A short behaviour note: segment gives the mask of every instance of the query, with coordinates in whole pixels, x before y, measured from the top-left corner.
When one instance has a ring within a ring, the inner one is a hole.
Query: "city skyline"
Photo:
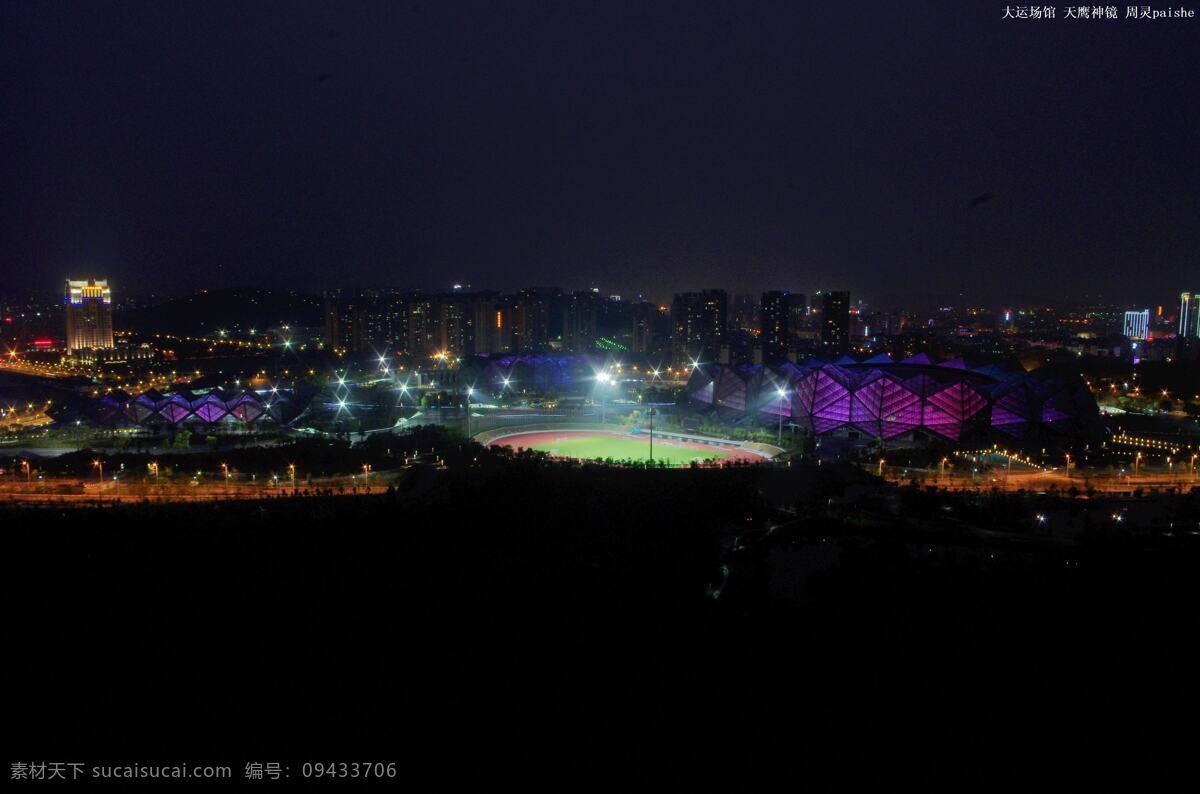
[[[114,294],[107,279],[67,279],[60,307],[27,303],[22,312],[4,305],[2,343],[13,362],[26,352],[42,359],[63,350],[62,366],[139,362],[174,355],[161,346],[162,333],[223,339],[248,338],[254,349],[272,345],[295,351],[313,345],[336,356],[398,357],[411,362],[429,358],[445,363],[469,356],[558,355],[609,357],[626,353],[681,368],[704,362],[756,366],[820,358],[826,361],[906,360],[940,346],[942,358],[955,359],[950,347],[996,363],[1034,345],[1075,346],[1080,356],[1090,341],[1093,352],[1139,361],[1194,355],[1192,340],[1200,336],[1192,293],[1182,291],[1177,312],[1161,305],[1155,310],[1097,306],[1062,311],[1049,308],[942,307],[930,314],[869,306],[846,291],[818,291],[812,295],[768,290],[758,295],[715,289],[675,293],[668,304],[604,294],[595,289],[570,291],[555,287],[529,287],[509,293],[457,285],[445,292],[372,290],[331,292],[279,301],[264,291],[201,294],[151,305],[131,302],[132,313],[152,311],[119,330],[114,320]],[[272,308],[245,312],[244,300],[255,306],[264,298]],[[199,311],[182,307],[199,299]]]
[[[947,309],[993,309],[1006,310],[1056,307],[1105,306],[1157,310],[1176,317],[1182,295],[1195,295],[1196,291],[1175,289],[1147,296],[1131,293],[1110,296],[1085,292],[1057,297],[1019,296],[984,298],[979,294],[961,293],[950,295],[914,294],[907,297],[883,298],[869,288],[863,292],[847,289],[838,282],[815,286],[770,285],[761,289],[745,286],[731,287],[720,282],[692,282],[676,288],[665,287],[656,292],[619,290],[596,283],[552,282],[501,287],[451,280],[430,285],[370,283],[364,286],[343,284],[307,289],[292,286],[256,285],[248,283],[215,284],[175,290],[149,288],[144,283],[120,284],[107,277],[105,282],[119,291],[118,303],[132,299],[142,306],[217,292],[262,291],[320,298],[372,294],[423,294],[429,296],[487,294],[514,296],[533,290],[555,289],[567,294],[591,292],[605,299],[618,299],[630,303],[647,302],[661,306],[670,304],[676,295],[713,289],[725,291],[730,297],[749,297],[756,300],[769,293],[804,297],[808,302],[831,292],[851,292],[853,305],[879,310],[925,312]],[[53,304],[61,294],[61,280],[41,280],[30,288],[17,288],[10,283],[0,287],[0,302],[47,301]],[[96,273],[108,273],[103,269],[82,268],[75,271],[65,270],[67,280],[94,278]],[[1185,280],[1181,284],[1194,283],[1195,279]]]

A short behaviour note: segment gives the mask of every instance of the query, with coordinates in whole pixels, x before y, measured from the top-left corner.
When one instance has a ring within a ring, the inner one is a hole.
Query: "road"
[[[1124,474],[1073,468],[1068,475],[1066,469],[1009,471],[988,470],[975,474],[959,472],[941,474],[924,470],[885,466],[882,472],[884,479],[897,484],[908,485],[915,477],[919,485],[936,487],[954,491],[990,491],[994,489],[1003,492],[1043,492],[1054,489],[1060,492],[1075,488],[1084,493],[1090,489],[1102,494],[1128,494],[1140,488],[1145,491],[1175,488],[1184,491],[1200,487],[1200,471],[1193,471],[1184,466],[1178,471],[1146,471]],[[878,466],[867,466],[868,471],[879,474]]]
[[[0,504],[24,504],[66,506],[93,506],[98,504],[156,502],[206,502],[230,500],[252,500],[309,495],[358,495],[383,492],[399,478],[399,471],[370,473],[368,484],[360,474],[297,481],[294,486],[286,479],[230,480],[222,481],[219,474],[200,481],[188,478],[164,479],[156,484],[152,478],[139,478],[133,482],[62,477],[28,480],[11,474],[4,478],[10,481],[0,483]]]

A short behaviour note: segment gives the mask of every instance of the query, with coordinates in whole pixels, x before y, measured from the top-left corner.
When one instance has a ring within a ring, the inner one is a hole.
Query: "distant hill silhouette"
[[[306,326],[320,325],[323,321],[323,300],[317,296],[303,293],[246,288],[232,288],[206,291],[182,298],[176,298],[155,306],[118,312],[115,320],[118,327],[139,332],[162,332],[183,335],[210,334],[218,329],[266,329],[284,324]]]

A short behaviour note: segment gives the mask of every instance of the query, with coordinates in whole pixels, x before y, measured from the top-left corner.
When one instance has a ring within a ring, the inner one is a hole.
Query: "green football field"
[[[543,433],[538,441],[530,444],[514,444],[514,446],[526,446],[560,457],[569,457],[587,460],[601,459],[626,460],[645,460],[649,458],[650,448],[648,439],[600,434],[590,435],[567,434],[554,438],[552,433]],[[671,442],[656,439],[654,446],[654,461],[683,466],[692,462],[728,458],[728,453],[715,449],[700,449],[683,447]]]

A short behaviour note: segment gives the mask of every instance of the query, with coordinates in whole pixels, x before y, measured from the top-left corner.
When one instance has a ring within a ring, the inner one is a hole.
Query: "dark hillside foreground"
[[[902,518],[891,531],[862,530],[827,519],[802,520],[784,544],[769,536],[730,558],[725,538],[763,520],[754,471],[659,472],[514,466],[494,474],[445,478],[419,498],[397,495],[52,511],[10,509],[2,513],[10,671],[6,710],[21,730],[8,744],[11,759],[220,762],[231,764],[238,779],[247,761],[283,761],[297,774],[303,761],[397,761],[401,782],[440,781],[443,788],[502,783],[558,790],[645,781],[670,789],[693,781],[784,782],[799,790],[915,783],[966,790],[989,786],[1019,791],[1065,772],[1078,785],[1095,786],[1128,772],[1158,782],[1194,750],[1194,727],[1181,729],[1196,706],[1196,545],[1101,544],[1093,548],[976,548],[910,542]],[[828,559],[798,579],[784,569],[789,554]]]

